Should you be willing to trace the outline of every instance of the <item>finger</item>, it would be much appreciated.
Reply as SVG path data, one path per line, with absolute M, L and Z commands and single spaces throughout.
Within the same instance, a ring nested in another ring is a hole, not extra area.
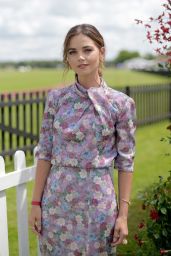
M 112 243 L 112 246 L 116 246 L 121 244 L 127 244 L 127 240 L 125 236 L 121 235 L 120 236 L 119 238 L 116 242 Z M 126 240 L 126 243 L 125 242 Z
M 113 246 L 115 246 L 121 244 L 124 237 L 121 231 L 120 233 L 119 230 L 116 229 L 114 233 L 113 240 Z
M 121 236 L 120 237 L 116 243 L 116 245 L 122 244 L 122 242 L 124 238 L 125 237 Z
M 36 221 L 35 225 L 38 232 L 42 231 L 41 230 L 41 221 Z
M 113 241 L 115 244 L 116 240 L 117 242 L 120 236 L 119 231 L 119 230 L 115 229 L 113 237 Z
M 38 232 L 36 227 L 34 226 L 32 226 L 31 229 L 34 234 L 39 235 L 41 234 Z

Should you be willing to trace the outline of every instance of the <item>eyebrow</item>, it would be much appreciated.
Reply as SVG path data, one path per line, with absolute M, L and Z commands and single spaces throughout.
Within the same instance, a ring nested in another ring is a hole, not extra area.
M 86 46 L 81 47 L 84 49 L 93 47 L 88 45 Z M 69 48 L 68 51 L 74 50 L 78 50 L 75 48 Z

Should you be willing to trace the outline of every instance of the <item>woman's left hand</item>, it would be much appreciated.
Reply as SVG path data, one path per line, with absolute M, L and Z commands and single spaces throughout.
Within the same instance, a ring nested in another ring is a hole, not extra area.
M 116 220 L 114 231 L 112 246 L 116 246 L 120 244 L 126 244 L 127 242 L 126 237 L 127 239 L 128 234 L 128 230 L 127 219 L 126 217 L 118 216 Z

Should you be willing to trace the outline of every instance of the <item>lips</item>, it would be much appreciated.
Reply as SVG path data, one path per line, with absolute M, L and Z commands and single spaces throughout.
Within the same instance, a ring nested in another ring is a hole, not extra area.
M 83 69 L 87 67 L 89 65 L 87 64 L 81 64 L 77 66 L 79 67 L 77 68 Z

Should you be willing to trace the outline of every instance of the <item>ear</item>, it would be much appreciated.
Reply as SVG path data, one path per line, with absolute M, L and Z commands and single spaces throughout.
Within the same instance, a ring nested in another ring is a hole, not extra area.
M 105 47 L 101 47 L 100 50 L 100 57 L 103 61 L 104 60 L 105 54 Z
M 101 47 L 100 52 L 101 50 L 102 55 L 105 55 L 105 47 Z

